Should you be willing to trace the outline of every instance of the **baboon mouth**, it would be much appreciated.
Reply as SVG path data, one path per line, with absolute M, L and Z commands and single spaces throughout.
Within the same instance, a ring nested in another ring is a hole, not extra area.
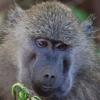
M 42 96 L 47 97 L 53 94 L 55 90 L 54 88 L 45 86 L 35 86 L 34 89 L 38 95 Z
M 46 86 L 42 86 L 41 88 L 45 91 L 53 90 L 54 88 Z

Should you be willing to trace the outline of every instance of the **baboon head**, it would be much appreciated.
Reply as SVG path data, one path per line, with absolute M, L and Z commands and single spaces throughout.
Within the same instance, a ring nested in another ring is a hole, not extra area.
M 17 65 L 19 69 L 18 74 L 18 79 L 25 84 L 31 88 L 38 94 L 41 96 L 45 97 L 56 96 L 58 97 L 67 96 L 70 92 L 75 83 L 85 71 L 92 67 L 91 65 L 93 61 L 93 54 L 91 50 L 90 41 L 87 40 L 86 36 L 82 31 L 80 25 L 72 13 L 72 12 L 68 7 L 63 5 L 63 4 L 55 2 L 47 2 L 32 7 L 31 9 L 24 11 L 21 9 L 16 7 L 16 9 L 12 10 L 9 16 L 9 26 L 7 27 L 13 27 L 11 28 L 10 29 L 10 33 L 14 33 L 10 36 L 14 38 L 13 43 L 17 44 L 15 48 L 16 54 L 15 53 L 12 55 L 16 55 L 17 62 L 16 65 Z

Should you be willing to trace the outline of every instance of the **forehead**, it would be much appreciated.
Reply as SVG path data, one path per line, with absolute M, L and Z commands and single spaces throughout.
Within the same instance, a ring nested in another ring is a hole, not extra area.
M 73 15 L 71 11 L 68 7 L 66 7 L 61 4 L 56 4 L 50 3 L 52 4 L 44 4 L 38 7 L 37 7 L 35 11 L 33 10 L 31 10 L 27 13 L 32 13 L 31 14 L 31 15 L 29 14 L 30 16 L 31 21 L 29 22 L 31 23 L 32 35 L 45 37 L 50 38 L 56 40 L 61 40 L 65 41 L 71 38 L 75 38 L 73 37 L 76 36 L 77 30 L 78 32 L 76 25 L 77 27 L 77 23 L 78 24 L 76 19 Z M 36 8 L 31 8 L 34 9 Z

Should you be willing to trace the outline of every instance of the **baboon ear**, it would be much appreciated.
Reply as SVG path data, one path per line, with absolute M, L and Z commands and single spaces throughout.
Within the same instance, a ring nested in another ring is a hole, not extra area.
M 92 18 L 90 18 L 80 23 L 80 27 L 81 26 L 83 31 L 87 36 L 89 38 L 94 38 L 95 34 L 95 30 L 96 31 L 93 25 L 93 21 Z
M 4 20 L 13 21 L 17 22 L 16 21 L 17 19 L 23 15 L 24 11 L 25 10 L 22 10 L 14 0 L 11 0 L 9 3 L 8 7 L 1 11 L 3 11 L 3 16 Z M 5 5 L 6 5 L 6 4 L 5 3 Z

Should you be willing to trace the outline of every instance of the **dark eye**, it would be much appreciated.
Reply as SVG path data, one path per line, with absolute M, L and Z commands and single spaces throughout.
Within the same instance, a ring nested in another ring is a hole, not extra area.
M 39 47 L 43 47 L 43 48 L 48 46 L 48 41 L 46 39 L 42 39 L 38 38 L 40 39 L 36 39 L 36 45 Z
M 56 49 L 63 51 L 64 51 L 70 47 L 70 46 L 61 42 L 62 43 L 57 43 L 56 45 Z

